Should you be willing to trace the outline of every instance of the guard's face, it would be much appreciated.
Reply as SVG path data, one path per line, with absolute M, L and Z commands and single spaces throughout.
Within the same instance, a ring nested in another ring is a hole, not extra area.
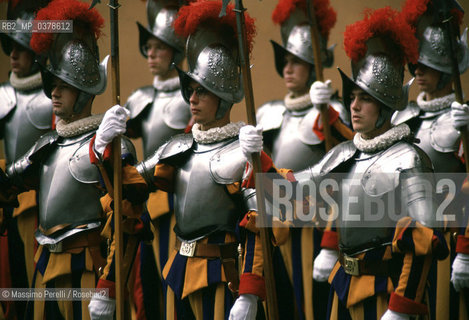
M 78 94 L 78 90 L 74 87 L 55 77 L 52 82 L 51 101 L 52 99 L 53 110 L 54 114 L 62 119 L 67 122 L 71 122 L 74 116 L 73 110 Z
M 162 41 L 154 37 L 151 37 L 147 40 L 145 48 L 147 55 L 147 61 L 150 72 L 155 76 L 164 77 L 170 70 L 170 66 L 172 62 L 174 53 L 173 49 Z
M 285 54 L 285 62 L 283 70 L 283 76 L 285 84 L 288 90 L 292 92 L 296 95 L 301 95 L 309 91 L 307 84 L 309 77 L 311 66 L 307 63 L 295 56 L 291 54 Z
M 380 110 L 380 105 L 378 101 L 374 98 L 361 89 L 356 88 L 352 90 L 350 97 L 351 105 L 350 107 L 351 113 L 351 118 L 353 129 L 357 132 L 361 133 L 363 138 L 372 138 L 376 135 L 377 129 L 375 126 L 379 116 Z
M 34 61 L 34 57 L 31 52 L 14 41 L 13 42 L 12 50 L 10 53 L 10 61 L 12 72 L 16 74 L 20 78 L 24 77 L 28 75 L 31 69 L 32 65 Z
M 421 92 L 432 93 L 436 91 L 437 87 L 441 74 L 441 72 L 419 63 L 416 68 L 415 73 L 415 80 Z
M 192 81 L 186 89 L 188 91 L 187 95 L 189 96 L 190 108 L 195 122 L 203 126 L 208 126 L 212 123 L 216 121 L 216 113 L 218 109 L 219 103 L 219 98 L 196 82 Z

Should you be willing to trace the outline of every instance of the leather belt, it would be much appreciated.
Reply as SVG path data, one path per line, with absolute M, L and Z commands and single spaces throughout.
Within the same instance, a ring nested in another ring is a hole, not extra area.
M 43 246 L 47 247 L 50 252 L 57 253 L 66 252 L 73 249 L 82 248 L 88 248 L 90 253 L 95 271 L 99 275 L 101 275 L 103 269 L 106 264 L 106 259 L 102 256 L 101 251 L 101 245 L 104 240 L 100 235 L 101 229 L 97 229 L 99 230 L 86 231 L 73 235 L 67 238 L 56 244 L 46 244 Z
M 391 268 L 390 260 L 382 261 L 384 260 L 362 260 L 348 256 L 341 252 L 339 254 L 339 262 L 343 268 L 346 273 L 353 276 L 367 275 L 384 276 L 391 276 L 393 270 Z
M 222 249 L 223 251 L 227 250 L 229 256 L 236 257 L 237 253 L 237 243 L 216 244 L 206 243 L 200 243 L 196 241 L 190 242 L 182 241 L 178 238 L 176 240 L 176 248 L 181 255 L 191 257 L 217 258 L 222 257 Z
M 66 252 L 70 250 L 79 248 L 86 247 L 100 246 L 102 241 L 104 240 L 100 235 L 100 230 L 95 231 L 83 232 L 71 236 L 66 238 L 58 243 L 54 244 L 47 244 L 43 245 L 46 246 L 50 252 L 57 253 Z
M 200 243 L 196 241 L 190 242 L 182 241 L 178 238 L 176 240 L 176 248 L 179 252 L 180 255 L 191 257 L 197 257 L 210 259 L 211 258 L 220 258 L 222 263 L 226 279 L 228 283 L 228 287 L 236 297 L 239 287 L 239 277 L 236 269 L 237 243 L 224 243 L 220 244 Z

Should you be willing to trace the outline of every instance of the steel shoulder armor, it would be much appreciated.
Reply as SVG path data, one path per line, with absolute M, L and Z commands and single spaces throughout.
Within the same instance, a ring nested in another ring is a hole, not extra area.
M 6 159 L 8 163 L 13 161 L 25 153 L 39 137 L 51 129 L 52 123 L 52 104 L 50 99 L 46 97 L 42 88 L 26 91 L 16 90 L 16 104 L 4 119 L 3 125 L 0 129 L 4 140 Z M 1 90 L 0 88 L 0 101 L 2 101 Z

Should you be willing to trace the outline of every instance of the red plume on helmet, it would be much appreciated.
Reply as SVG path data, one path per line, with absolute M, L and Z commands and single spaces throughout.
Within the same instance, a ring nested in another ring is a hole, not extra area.
M 89 4 L 75 0 L 53 0 L 48 6 L 37 12 L 36 20 L 74 20 L 74 30 L 77 25 L 86 26 L 85 30 L 82 31 L 94 34 L 96 40 L 101 34 L 101 30 L 104 25 L 104 19 L 95 8 L 89 10 Z M 50 47 L 54 38 L 54 33 L 34 33 L 30 44 L 32 49 L 38 54 L 47 51 Z
M 435 15 L 435 19 L 438 19 L 437 13 L 433 12 L 435 8 L 433 6 L 433 2 L 430 0 L 407 0 L 403 3 L 401 11 L 407 22 L 414 27 L 417 25 L 419 18 L 427 12 L 431 14 Z M 461 26 L 464 13 L 456 8 L 451 8 L 450 12 L 454 19 L 455 26 Z
M 184 37 L 187 37 L 195 32 L 200 25 L 208 26 L 216 30 L 217 28 L 230 26 L 235 34 L 237 29 L 236 22 L 236 14 L 233 9 L 232 3 L 227 6 L 226 15 L 223 17 L 219 18 L 219 14 L 222 8 L 222 1 L 213 1 L 199 0 L 182 7 L 179 11 L 178 17 L 175 22 L 174 26 L 176 33 Z M 249 48 L 249 52 L 251 52 L 253 45 L 253 41 L 256 31 L 254 21 L 247 13 L 245 13 L 246 35 L 247 43 Z
M 372 11 L 369 9 L 365 10 L 365 15 L 364 19 L 346 27 L 344 34 L 344 48 L 348 56 L 355 62 L 359 61 L 368 52 L 367 41 L 373 38 L 383 38 L 382 44 L 388 47 L 387 53 L 391 55 L 403 65 L 408 62 L 412 63 L 416 63 L 418 58 L 418 41 L 411 27 L 399 12 L 389 7 L 386 7 Z
M 330 4 L 329 0 L 313 0 L 313 4 L 315 12 L 316 17 L 318 22 L 318 27 L 320 32 L 323 37 L 328 38 L 330 31 L 334 26 L 337 18 L 337 14 L 333 7 Z M 297 8 L 303 10 L 303 12 L 307 13 L 307 0 L 280 0 L 274 10 L 272 14 L 272 19 L 274 23 L 279 24 L 283 24 L 290 16 L 293 11 Z

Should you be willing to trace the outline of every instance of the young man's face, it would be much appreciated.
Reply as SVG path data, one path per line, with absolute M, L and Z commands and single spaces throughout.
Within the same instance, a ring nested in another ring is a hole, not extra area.
M 13 74 L 14 73 L 20 78 L 27 76 L 30 72 L 34 59 L 33 53 L 28 50 L 14 41 L 12 41 L 12 50 L 10 53 L 10 63 Z
M 288 90 L 292 92 L 296 95 L 301 95 L 309 91 L 309 89 L 307 85 L 309 78 L 311 66 L 307 63 L 295 56 L 291 54 L 287 54 L 285 57 L 285 63 L 283 69 L 283 76 L 285 84 Z
M 441 76 L 441 72 L 431 68 L 419 63 L 416 68 L 415 73 L 415 80 L 421 92 L 432 93 L 437 90 L 437 86 Z
M 51 97 L 53 108 L 54 114 L 62 119 L 67 122 L 71 122 L 74 115 L 73 110 L 79 91 L 74 87 L 66 83 L 58 78 L 54 78 L 52 85 Z
M 192 81 L 186 89 L 188 92 L 191 113 L 195 122 L 203 126 L 208 125 L 216 121 L 216 113 L 218 109 L 220 99 L 212 93 L 207 90 L 195 81 Z
M 146 50 L 148 67 L 149 67 L 150 71 L 154 76 L 158 76 L 163 77 L 170 71 L 170 67 L 173 59 L 174 51 L 171 47 L 155 37 L 150 37 L 147 41 L 145 46 Z
M 353 89 L 350 97 L 351 101 L 350 109 L 351 111 L 351 118 L 353 129 L 358 132 L 361 133 L 364 138 L 370 138 L 374 137 L 377 130 L 375 126 L 379 116 L 381 107 L 379 102 L 360 88 Z

